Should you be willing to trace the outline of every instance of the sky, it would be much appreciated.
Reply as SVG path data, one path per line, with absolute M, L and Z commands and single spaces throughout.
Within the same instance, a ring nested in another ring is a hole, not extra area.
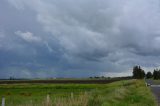
M 156 67 L 160 67 L 160 1 L 158 0 L 0 0 L 0 78 L 7 78 L 11 77 L 20 78 L 42 78 L 65 77 L 78 77 L 101 76 L 125 76 L 132 75 L 132 69 L 134 65 L 140 65 L 146 70 L 152 71 Z

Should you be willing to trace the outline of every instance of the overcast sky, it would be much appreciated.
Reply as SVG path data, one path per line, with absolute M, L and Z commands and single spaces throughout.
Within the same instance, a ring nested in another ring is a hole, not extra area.
M 43 78 L 50 77 L 85 77 L 98 75 L 101 76 L 123 76 L 132 74 L 132 67 L 135 65 L 141 65 L 145 70 L 150 70 L 154 67 L 160 67 L 160 0 L 0 0 L 0 78 L 7 78 L 11 76 L 19 78 L 35 78 L 39 77 Z

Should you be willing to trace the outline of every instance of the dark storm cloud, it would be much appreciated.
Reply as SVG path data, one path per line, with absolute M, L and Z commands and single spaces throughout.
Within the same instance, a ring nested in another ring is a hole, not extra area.
M 0 73 L 4 73 L 4 69 L 6 71 L 4 76 L 8 76 L 10 72 L 17 76 L 19 72 L 21 72 L 20 76 L 36 77 L 40 76 L 42 77 L 59 76 L 70 77 L 68 76 L 77 77 L 96 75 L 126 75 L 131 74 L 130 69 L 133 65 L 138 64 L 148 68 L 149 67 L 159 66 L 160 42 L 160 4 L 159 0 L 107 0 L 81 0 L 77 1 L 73 0 L 25 0 L 8 0 L 6 1 L 2 0 L 0 3 L 0 51 L 0 63 L 1 69 Z M 12 69 L 18 70 L 20 71 L 12 71 Z

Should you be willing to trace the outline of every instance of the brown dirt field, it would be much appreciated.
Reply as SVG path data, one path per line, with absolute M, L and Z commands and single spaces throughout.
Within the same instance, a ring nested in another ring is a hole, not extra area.
M 76 84 L 105 84 L 117 81 L 131 79 L 129 78 L 120 78 L 122 79 L 118 79 L 104 80 L 97 80 L 99 79 L 95 80 L 0 80 L 0 84 L 12 84 L 27 83 L 37 83 L 50 84 L 48 83 L 53 84 L 73 84 L 71 83 Z

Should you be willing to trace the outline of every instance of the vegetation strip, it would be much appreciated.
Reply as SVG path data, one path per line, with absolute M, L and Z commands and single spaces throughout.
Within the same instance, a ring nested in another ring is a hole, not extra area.
M 156 106 L 156 101 L 149 88 L 145 86 L 145 84 L 144 80 L 122 80 L 124 81 L 119 81 L 108 84 L 68 84 L 64 85 L 60 84 L 19 84 L 7 85 L 9 84 L 4 85 L 0 85 L 0 95 L 3 95 L 6 99 L 6 106 Z

